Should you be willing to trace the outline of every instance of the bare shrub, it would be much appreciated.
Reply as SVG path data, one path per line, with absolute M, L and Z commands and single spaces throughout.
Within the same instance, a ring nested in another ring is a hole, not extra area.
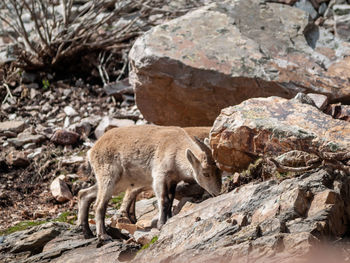
M 115 28 L 111 28 L 112 23 L 118 20 L 122 15 L 131 10 L 142 1 L 136 1 L 137 5 L 131 1 L 125 1 L 115 7 L 113 1 L 99 0 L 93 0 L 89 1 L 79 9 L 72 10 L 73 0 L 7 0 L 0 3 L 1 12 L 0 19 L 7 24 L 11 30 L 8 35 L 11 36 L 16 44 L 14 54 L 18 60 L 15 63 L 17 67 L 27 70 L 59 70 L 65 67 L 73 60 L 80 57 L 85 54 L 97 51 L 114 49 L 112 50 L 116 51 L 130 46 L 128 40 L 140 34 L 140 30 L 134 22 L 138 19 L 138 15 Z M 113 6 L 113 10 L 106 12 L 107 8 Z

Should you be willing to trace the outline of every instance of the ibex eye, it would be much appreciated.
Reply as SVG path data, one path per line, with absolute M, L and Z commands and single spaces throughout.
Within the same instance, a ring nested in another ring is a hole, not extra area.
M 209 173 L 204 173 L 202 174 L 206 177 L 209 177 L 210 176 Z

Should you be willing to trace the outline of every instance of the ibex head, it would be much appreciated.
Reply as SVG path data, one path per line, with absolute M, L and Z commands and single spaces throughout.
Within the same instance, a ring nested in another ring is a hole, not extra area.
M 192 165 L 194 178 L 197 182 L 202 187 L 213 196 L 216 196 L 220 194 L 222 181 L 221 176 L 221 172 L 216 165 L 212 157 L 210 147 L 206 144 L 208 143 L 207 139 L 203 142 L 195 136 L 195 141 L 202 151 L 197 156 L 189 149 L 186 150 L 186 156 L 191 165 Z

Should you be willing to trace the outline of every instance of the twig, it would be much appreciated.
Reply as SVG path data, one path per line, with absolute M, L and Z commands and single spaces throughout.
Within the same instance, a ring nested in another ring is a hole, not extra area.
M 22 18 L 22 8 L 19 9 L 15 0 L 10 0 L 13 6 L 17 16 L 21 30 L 22 35 L 24 38 L 25 44 L 30 51 L 35 54 L 38 54 L 37 50 L 34 47 L 31 43 L 30 43 L 28 34 L 25 28 Z
M 6 88 L 7 92 L 7 93 L 3 101 L 2 102 L 3 105 L 6 101 L 9 96 L 12 100 L 13 99 L 13 95 L 12 95 L 8 85 L 5 83 L 3 83 L 3 86 Z

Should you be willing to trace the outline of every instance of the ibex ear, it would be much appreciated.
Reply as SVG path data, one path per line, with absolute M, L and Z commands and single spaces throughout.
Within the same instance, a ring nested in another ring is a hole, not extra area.
M 210 149 L 211 149 L 209 138 L 205 138 L 204 140 L 204 144 Z
M 197 162 L 199 162 L 195 155 L 193 153 L 190 149 L 186 149 L 186 156 L 189 162 L 193 165 Z

